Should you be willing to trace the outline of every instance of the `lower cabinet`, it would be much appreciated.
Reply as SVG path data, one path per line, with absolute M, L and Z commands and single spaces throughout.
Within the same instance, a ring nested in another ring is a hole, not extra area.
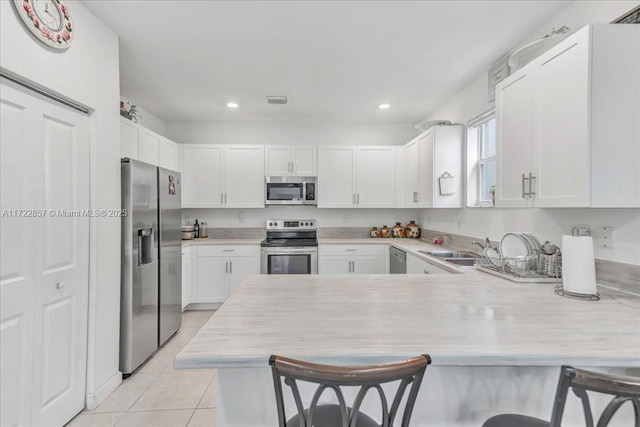
M 406 258 L 407 274 L 451 274 L 451 273 L 426 261 L 411 254 L 407 254 Z
M 191 247 L 197 251 L 195 261 L 196 265 L 194 269 L 195 277 L 191 279 L 191 285 L 190 304 L 222 304 L 248 276 L 260 274 L 260 259 L 259 246 L 232 246 L 203 245 Z
M 388 247 L 385 245 L 320 245 L 319 249 L 318 270 L 319 274 L 383 274 L 388 273 Z

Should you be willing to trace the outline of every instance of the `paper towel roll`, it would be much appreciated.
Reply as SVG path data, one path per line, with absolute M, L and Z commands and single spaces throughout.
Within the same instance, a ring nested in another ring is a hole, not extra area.
M 588 236 L 584 236 L 576 237 L 574 236 L 562 235 L 562 266 L 563 288 L 566 291 L 581 294 L 597 294 L 593 241 L 592 237 Z

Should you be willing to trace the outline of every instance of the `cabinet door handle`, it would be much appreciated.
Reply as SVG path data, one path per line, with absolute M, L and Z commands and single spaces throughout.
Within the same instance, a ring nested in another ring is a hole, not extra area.
M 232 268 L 232 261 L 230 261 L 229 264 L 229 273 L 231 274 L 233 273 Z
M 227 193 L 225 193 L 224 196 L 224 203 L 226 206 L 227 202 Z
M 357 204 L 356 203 L 356 195 L 357 194 L 353 193 L 353 205 Z
M 352 261 L 352 267 L 353 265 L 352 269 L 352 272 L 355 273 L 355 261 Z
M 223 249 L 223 252 L 233 252 L 236 250 L 234 249 Z
M 357 203 L 359 206 L 360 201 L 359 203 L 359 193 L 357 193 Z
M 522 197 L 523 199 L 529 197 L 529 193 L 526 192 L 526 189 L 527 181 L 529 181 L 529 177 L 528 179 L 524 173 L 522 175 Z
M 225 263 L 225 274 L 228 274 L 228 264 L 230 263 L 226 262 Z
M 426 274 L 430 274 L 430 272 L 425 269 L 424 272 Z
M 55 285 L 56 287 L 56 289 L 62 289 L 64 286 L 64 282 L 62 281 L 60 282 L 59 282 Z
M 531 171 L 529 174 L 529 197 L 533 197 L 537 193 L 533 191 L 534 183 L 534 182 L 536 179 L 536 177 L 532 175 Z
M 224 203 L 224 196 L 222 192 L 220 195 L 220 202 L 222 206 Z
M 357 251 L 357 249 L 346 249 L 347 252 L 353 252 Z

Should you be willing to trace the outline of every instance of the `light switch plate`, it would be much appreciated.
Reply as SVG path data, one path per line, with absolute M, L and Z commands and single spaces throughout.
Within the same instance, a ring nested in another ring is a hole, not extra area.
M 613 246 L 613 227 L 609 226 L 603 226 L 602 229 L 602 234 L 601 243 L 602 247 L 608 248 L 612 248 Z

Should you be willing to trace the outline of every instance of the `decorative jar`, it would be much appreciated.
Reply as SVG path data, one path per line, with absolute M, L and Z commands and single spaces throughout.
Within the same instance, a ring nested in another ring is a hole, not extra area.
M 381 230 L 380 228 L 380 237 L 385 238 L 389 238 L 390 236 L 391 230 L 385 225 L 384 224 Z
M 414 238 L 416 239 L 420 237 L 420 231 L 421 233 L 420 227 L 416 224 L 414 220 L 411 220 L 409 224 L 407 224 L 405 232 L 407 238 Z
M 379 238 L 380 236 L 380 230 L 378 230 L 378 228 L 374 226 L 371 230 L 370 233 L 370 237 L 373 238 Z
M 401 224 L 400 222 L 396 222 L 396 224 L 392 229 L 393 234 L 392 232 L 394 238 L 401 238 L 405 237 L 405 232 L 404 228 Z

